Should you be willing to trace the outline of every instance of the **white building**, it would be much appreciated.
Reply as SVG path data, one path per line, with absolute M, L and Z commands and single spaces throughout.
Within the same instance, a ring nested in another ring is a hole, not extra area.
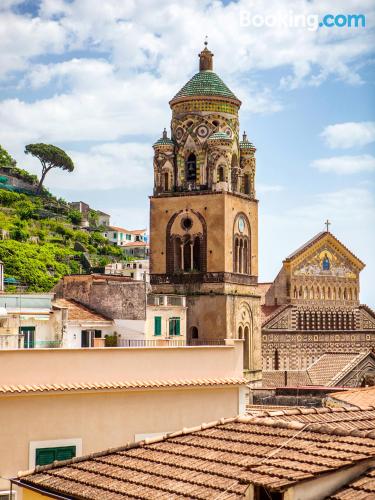
M 125 246 L 132 243 L 146 243 L 148 239 L 146 229 L 136 230 L 127 230 L 127 229 L 115 226 L 109 226 L 107 230 L 103 232 L 103 236 L 107 238 L 110 242 L 119 246 Z
M 110 275 L 117 275 L 126 276 L 138 281 L 145 280 L 149 282 L 149 259 L 141 259 L 127 262 L 120 262 L 108 264 L 105 268 L 105 274 Z

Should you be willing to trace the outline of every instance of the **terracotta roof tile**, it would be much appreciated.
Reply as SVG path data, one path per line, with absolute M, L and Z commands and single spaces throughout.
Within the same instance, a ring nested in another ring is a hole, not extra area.
M 255 418 L 268 418 L 275 420 L 289 422 L 298 422 L 306 424 L 324 424 L 327 429 L 342 429 L 347 432 L 355 430 L 366 431 L 375 429 L 375 404 L 364 409 L 328 408 L 330 407 L 318 408 L 297 408 L 271 409 L 267 410 L 255 409 L 251 405 L 247 410 L 247 414 Z
M 46 493 L 56 493 L 72 495 L 76 498 L 104 499 L 109 498 L 179 499 L 186 498 L 200 499 L 217 498 L 234 499 L 243 498 L 250 483 L 264 486 L 272 490 L 281 490 L 301 481 L 310 479 L 375 457 L 375 432 L 346 431 L 338 427 L 327 428 L 323 423 L 309 424 L 295 421 L 290 422 L 269 418 L 237 417 L 207 424 L 136 443 L 129 443 L 123 447 L 37 468 L 34 472 L 20 473 L 18 484 L 36 486 Z
M 308 367 L 308 372 L 313 384 L 313 385 L 334 386 L 348 373 L 365 357 L 369 354 L 369 352 L 357 353 L 327 353 L 323 355 L 314 363 Z
M 53 303 L 53 305 L 62 308 L 68 308 L 68 320 L 79 321 L 97 321 L 102 322 L 104 321 L 109 322 L 113 321 L 111 319 L 71 299 L 56 299 Z
M 285 370 L 270 370 L 268 371 L 263 371 L 262 378 L 262 383 L 263 387 L 267 388 L 278 387 L 285 387 Z M 288 370 L 286 374 L 287 382 L 286 386 L 290 387 L 307 386 L 312 385 L 312 382 L 307 371 L 305 370 Z
M 375 469 L 370 469 L 363 474 L 358 478 L 352 481 L 333 495 L 328 498 L 338 500 L 370 500 L 375 498 Z
M 362 388 L 357 388 L 349 390 L 332 393 L 329 394 L 329 399 L 333 399 L 348 405 L 353 406 L 359 408 L 365 408 L 371 406 L 375 406 L 375 387 L 366 387 Z
M 248 380 L 244 378 L 214 378 L 205 380 L 199 379 L 170 380 L 128 381 L 102 382 L 62 383 L 57 384 L 21 385 L 0 385 L 0 394 L 18 394 L 36 392 L 69 391 L 104 390 L 149 388 L 172 387 L 208 386 L 233 385 L 244 385 L 248 383 Z

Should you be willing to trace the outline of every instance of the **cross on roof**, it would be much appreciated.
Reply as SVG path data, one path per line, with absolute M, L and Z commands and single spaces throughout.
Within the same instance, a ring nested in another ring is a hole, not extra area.
M 326 227 L 326 231 L 329 232 L 329 227 L 331 224 L 331 222 L 327 219 L 325 222 Z

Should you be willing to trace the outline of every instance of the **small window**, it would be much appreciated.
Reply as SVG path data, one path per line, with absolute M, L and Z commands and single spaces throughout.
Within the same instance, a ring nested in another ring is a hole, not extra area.
M 196 167 L 197 169 L 196 162 L 196 157 L 193 153 L 189 155 L 189 156 L 186 163 L 186 180 L 189 181 L 196 181 Z
M 180 318 L 178 317 L 174 317 L 169 319 L 169 335 L 172 336 L 176 336 L 180 335 Z
M 219 166 L 218 169 L 218 182 L 224 182 L 224 168 L 223 166 Z
M 58 461 L 67 460 L 76 457 L 76 446 L 63 446 L 65 447 L 42 448 L 36 448 L 36 461 L 35 465 L 47 465 L 52 463 L 57 460 Z
M 163 319 L 159 316 L 155 316 L 154 319 L 154 335 L 156 336 L 160 336 L 161 334 L 161 319 Z

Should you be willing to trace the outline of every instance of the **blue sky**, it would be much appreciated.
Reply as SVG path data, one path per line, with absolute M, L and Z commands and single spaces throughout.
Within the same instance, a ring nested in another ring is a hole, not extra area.
M 374 41 L 374 3 L 369 0 L 315 1 L 299 0 L 241 0 L 234 2 L 192 0 L 187 3 L 150 0 L 56 0 L 30 1 L 2 0 L 0 7 L 0 142 L 18 161 L 19 165 L 36 173 L 40 171 L 38 163 L 23 153 L 24 145 L 33 142 L 50 142 L 66 149 L 77 165 L 74 174 L 55 172 L 47 176 L 46 185 L 56 194 L 70 200 L 84 200 L 94 207 L 110 213 L 114 224 L 132 228 L 148 226 L 148 196 L 152 191 L 152 144 L 170 122 L 169 100 L 197 70 L 199 52 L 206 34 L 214 55 L 214 69 L 243 102 L 240 114 L 241 127 L 257 147 L 257 193 L 260 203 L 260 280 L 272 280 L 281 266 L 282 259 L 323 228 L 326 218 L 331 219 L 331 231 L 368 265 L 362 274 L 361 301 L 375 307 L 375 291 L 372 285 L 375 270 L 374 201 L 375 144 Z M 366 15 L 366 28 L 325 28 L 316 30 L 279 24 L 273 27 L 244 26 L 240 19 L 245 14 L 253 18 L 259 16 L 289 21 L 294 15 L 316 16 L 356 13 Z

